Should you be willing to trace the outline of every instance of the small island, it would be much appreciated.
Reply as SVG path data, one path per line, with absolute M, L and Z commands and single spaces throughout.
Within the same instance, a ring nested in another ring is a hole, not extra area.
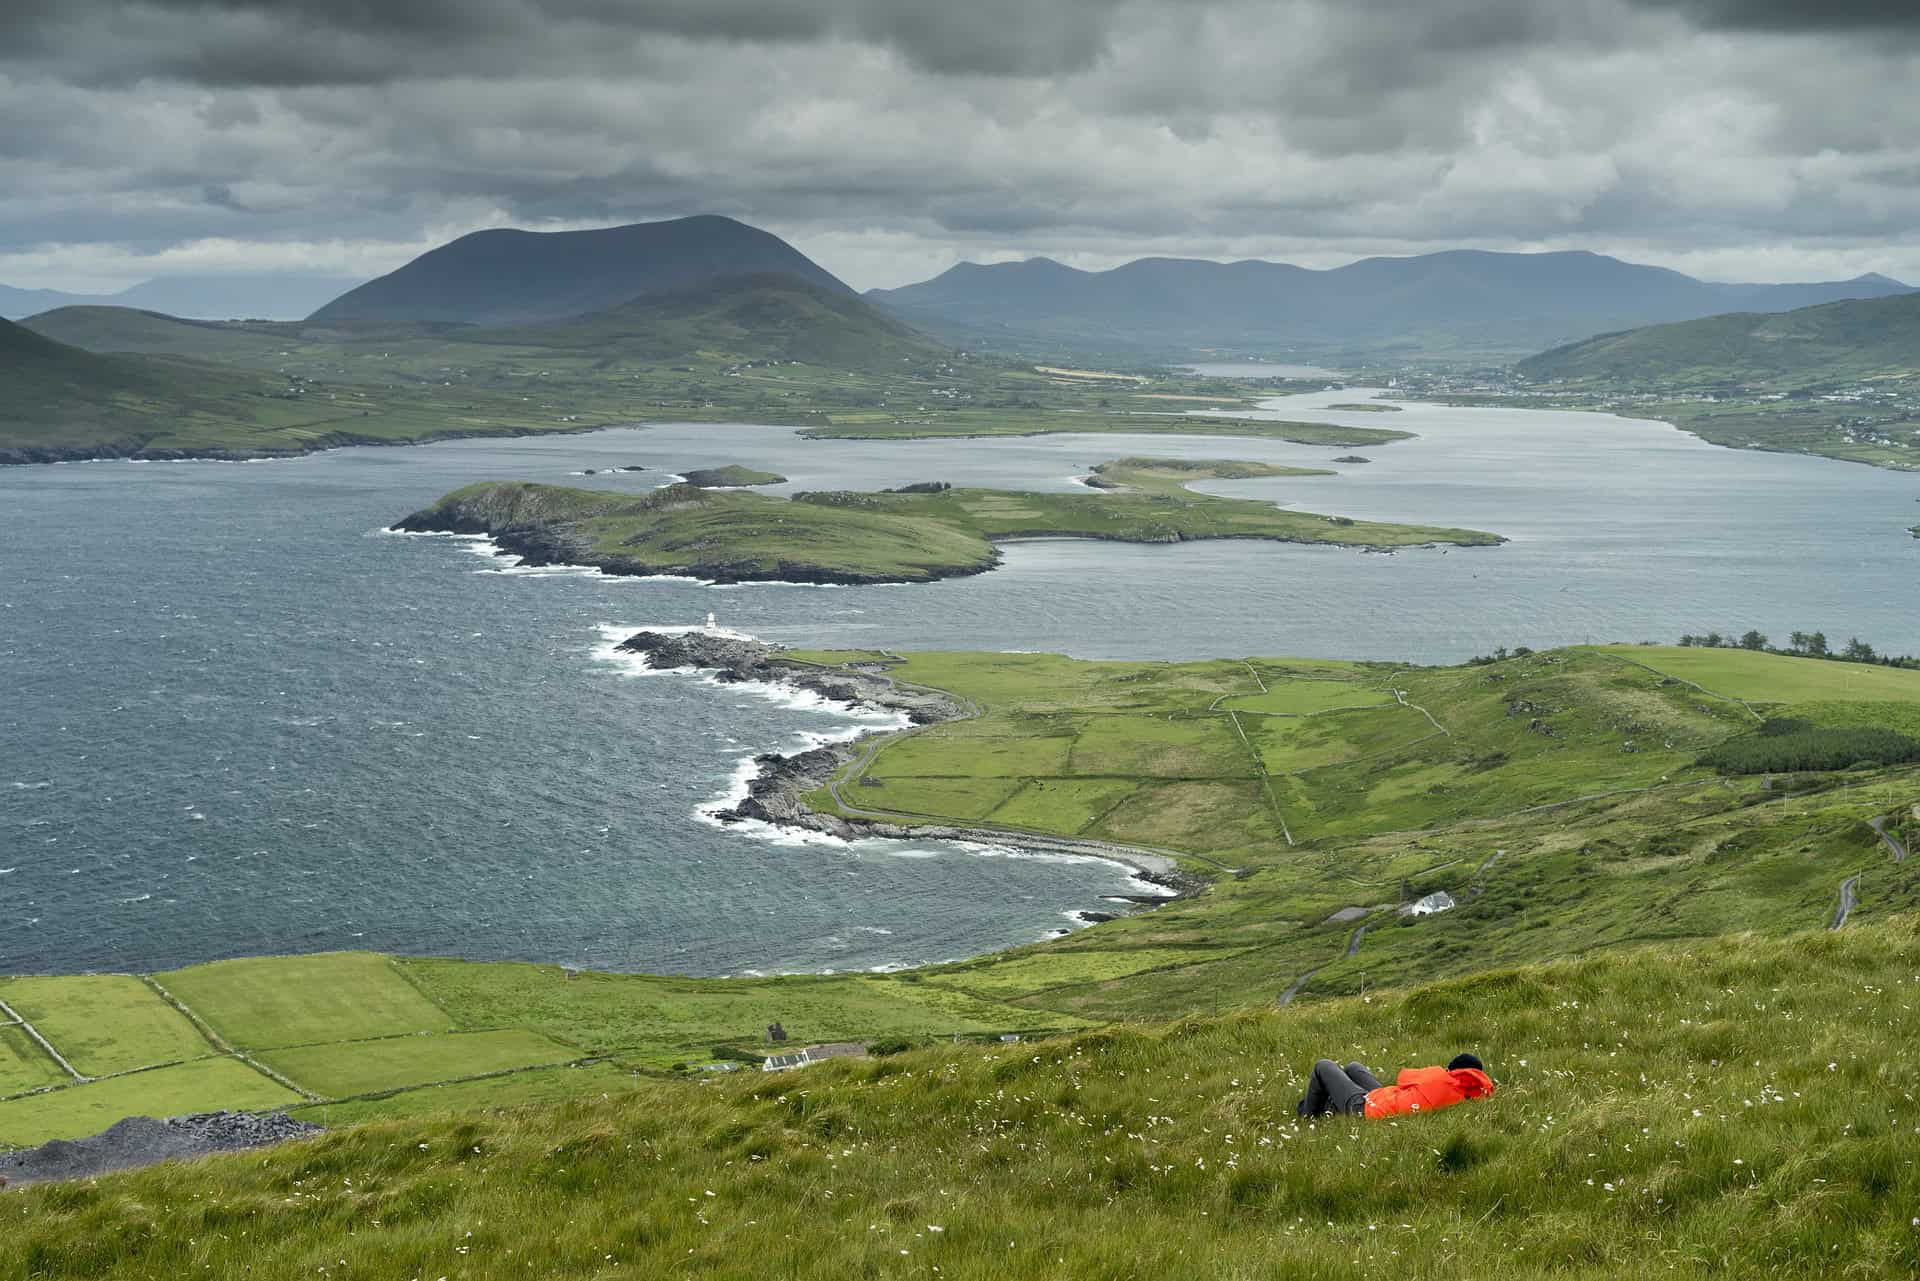
M 1325 408 L 1335 411 L 1380 413 L 1385 412 L 1400 412 L 1402 407 L 1398 405 L 1378 402 L 1332 403 Z
M 682 575 L 716 583 L 771 581 L 848 584 L 924 582 L 986 572 L 1001 563 L 997 544 L 1022 539 L 1073 537 L 1140 543 L 1176 543 L 1196 539 L 1245 538 L 1386 550 L 1431 545 L 1487 546 L 1505 541 L 1484 531 L 1352 520 L 1283 508 L 1267 501 L 1202 495 L 1185 487 L 1196 480 L 1327 473 L 1260 463 L 1129 458 L 1100 465 L 1094 477 L 1106 492 L 1059 494 L 986 489 L 909 487 L 913 492 L 806 491 L 787 498 L 676 484 L 640 496 L 518 482 L 490 482 L 464 487 L 396 523 L 397 531 L 484 535 L 528 565 L 577 565 L 619 575 Z
M 1370 459 L 1363 456 L 1349 454 L 1337 457 L 1331 460 L 1336 463 L 1347 464 L 1365 464 L 1370 463 Z
M 684 483 L 703 489 L 755 487 L 785 483 L 788 478 L 778 474 L 754 469 L 735 464 L 729 464 L 720 467 L 697 469 L 683 473 Z

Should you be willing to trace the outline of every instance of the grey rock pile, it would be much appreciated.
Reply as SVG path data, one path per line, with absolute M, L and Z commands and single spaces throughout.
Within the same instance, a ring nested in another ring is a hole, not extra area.
M 100 1134 L 80 1140 L 53 1140 L 37 1148 L 0 1154 L 0 1177 L 13 1185 L 91 1177 L 116 1170 L 135 1168 L 163 1161 L 266 1146 L 319 1133 L 321 1128 L 277 1113 L 214 1112 L 160 1120 L 149 1117 L 128 1117 Z

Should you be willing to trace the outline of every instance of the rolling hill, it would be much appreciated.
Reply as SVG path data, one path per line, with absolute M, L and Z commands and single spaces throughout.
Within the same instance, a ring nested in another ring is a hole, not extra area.
M 54 341 L 96 353 L 130 353 L 163 355 L 237 363 L 268 359 L 287 349 L 291 336 L 275 332 L 271 326 L 194 320 L 116 305 L 76 305 L 57 308 L 28 318 L 19 326 Z
M 388 275 L 362 285 L 312 313 L 314 323 L 442 321 L 488 326 L 516 325 L 585 315 L 718 276 L 772 273 L 795 276 L 827 291 L 851 293 L 844 284 L 779 238 L 723 216 L 702 216 L 584 231 L 540 233 L 505 228 L 472 233 L 429 252 Z
M 924 358 L 941 354 L 944 348 L 852 293 L 791 274 L 763 273 L 701 280 L 637 298 L 606 310 L 537 326 L 465 331 L 451 337 L 464 344 L 545 348 L 659 361 L 700 355 L 745 360 L 791 360 L 845 368 L 866 367 L 905 356 Z
M 1835 302 L 1774 314 L 1742 312 L 1603 335 L 1535 355 L 1518 363 L 1518 372 L 1535 381 L 1600 381 L 1644 384 L 1673 383 L 1698 388 L 1725 384 L 1791 386 L 1819 385 L 1920 372 L 1920 292 L 1896 296 Z
M 1636 325 L 1696 318 L 1738 308 L 1775 312 L 1843 298 L 1873 297 L 1905 292 L 1907 287 L 1879 275 L 1821 284 L 1751 285 L 1709 283 L 1682 274 L 1586 252 L 1528 254 L 1452 251 L 1405 258 L 1371 258 L 1326 271 L 1257 260 L 1225 264 L 1199 260 L 1142 259 L 1105 272 L 1086 272 L 1046 259 L 991 265 L 961 264 L 931 281 L 867 295 L 914 323 L 947 337 L 1009 346 L 1041 341 L 1085 348 L 1108 347 L 1167 353 L 1212 348 L 1391 355 L 1521 355 L 1540 349 L 1542 335 L 1568 341 Z

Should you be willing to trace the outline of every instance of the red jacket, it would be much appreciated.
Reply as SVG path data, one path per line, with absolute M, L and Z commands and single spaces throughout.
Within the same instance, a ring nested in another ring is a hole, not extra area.
M 1482 1071 L 1471 1068 L 1449 1069 L 1439 1066 L 1401 1069 L 1394 1085 L 1381 1087 L 1368 1093 L 1363 1113 L 1367 1118 L 1377 1119 L 1421 1111 L 1430 1111 L 1489 1095 L 1495 1090 L 1494 1082 Z

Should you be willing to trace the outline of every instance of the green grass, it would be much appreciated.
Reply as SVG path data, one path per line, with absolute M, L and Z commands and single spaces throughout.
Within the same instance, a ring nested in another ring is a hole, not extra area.
M 268 1110 L 301 1101 L 298 1096 L 232 1058 L 214 1058 L 98 1081 L 0 1103 L 0 1148 L 35 1145 L 53 1138 L 73 1138 L 96 1133 L 126 1117 L 139 1115 L 164 1117 L 224 1109 Z
M 941 1047 L 783 1076 L 647 1084 L 630 1093 L 499 1113 L 386 1120 L 271 1150 L 22 1191 L 7 1199 L 19 1216 L 0 1240 L 0 1275 L 338 1275 L 535 1277 L 924 1275 L 983 1281 L 1032 1276 L 1570 1277 L 1907 1276 L 1920 1269 L 1920 1239 L 1910 1223 L 1920 1184 L 1912 1153 L 1920 1069 L 1905 1051 L 1920 1033 L 1914 987 L 1920 953 L 1911 919 L 1841 932 L 1726 940 L 1516 968 L 1359 999 L 1110 1029 L 1033 1045 Z M 1383 1070 L 1435 1061 L 1469 1046 L 1485 1057 L 1500 1088 L 1486 1101 L 1394 1123 L 1297 1123 L 1291 1109 L 1313 1056 L 1357 1057 Z
M 1920 671 L 1741 650 L 1656 646 L 1607 646 L 1602 651 L 1617 654 L 1678 679 L 1690 681 L 1722 697 L 1754 702 L 1879 701 L 1920 704 Z
M 593 1063 L 531 1069 L 493 1077 L 418 1087 L 385 1095 L 334 1103 L 304 1105 L 288 1109 L 291 1116 L 330 1128 L 395 1117 L 442 1116 L 522 1107 L 584 1097 L 596 1098 L 631 1090 L 646 1079 L 631 1069 L 611 1063 Z
M 466 1029 L 525 1027 L 581 1048 L 581 1053 L 607 1054 L 659 1066 L 706 1059 L 714 1045 L 763 1046 L 766 1025 L 782 1021 L 794 1045 L 833 1041 L 981 1033 L 1078 1025 L 1077 1018 L 1046 1015 L 937 989 L 913 979 L 882 975 L 797 975 L 762 978 L 706 979 L 585 973 L 569 979 L 557 966 L 409 959 L 398 964 Z
M 241 1049 L 263 1049 L 448 1030 L 449 1016 L 419 992 L 388 957 L 367 953 L 328 953 L 215 962 L 157 976 L 164 986 L 208 1022 L 222 1036 Z
M 0 979 L 0 996 L 49 1041 L 81 1074 L 102 1076 L 148 1066 L 205 1057 L 216 1051 L 188 1020 L 139 979 L 122 975 Z
M 268 1067 L 316 1094 L 335 1099 L 484 1075 L 507 1070 L 566 1062 L 582 1057 L 579 1052 L 536 1033 L 519 1030 L 426 1036 L 399 1036 L 376 1040 L 315 1045 L 266 1052 L 258 1056 Z
M 0 1026 L 0 1099 L 48 1086 L 63 1084 L 71 1080 L 22 1027 L 17 1026 Z
M 516 482 L 487 482 L 461 488 L 397 523 L 404 530 L 493 534 L 506 549 L 540 562 L 590 565 L 615 574 L 685 574 L 721 582 L 772 580 L 851 583 L 916 582 L 987 571 L 999 561 L 994 542 L 1034 537 L 1083 537 L 1158 544 L 1213 538 L 1251 538 L 1348 546 L 1395 547 L 1441 543 L 1487 546 L 1501 539 L 1479 531 L 1354 521 L 1281 508 L 1263 501 L 1211 497 L 1192 492 L 1179 482 L 1209 476 L 1286 474 L 1293 470 L 1238 463 L 1194 463 L 1159 472 L 1156 460 L 1126 460 L 1116 473 L 1129 479 L 1119 490 L 1103 493 L 1053 494 L 954 488 L 934 493 L 813 492 L 786 499 L 676 484 L 638 496 Z M 725 483 L 750 483 L 743 469 Z
M 1909 766 L 1761 778 L 1720 777 L 1695 763 L 1715 745 L 1751 733 L 1759 722 L 1741 701 L 1676 681 L 1643 661 L 1697 652 L 1575 648 L 1450 669 L 1267 659 L 1189 663 L 1091 662 L 1048 655 L 813 653 L 812 660 L 885 664 L 896 678 L 950 690 L 980 707 L 976 717 L 888 739 L 867 769 L 882 785 L 846 784 L 849 802 L 923 821 L 946 819 L 1176 850 L 1208 890 L 1058 939 L 955 965 L 901 973 L 707 979 L 568 973 L 552 966 L 340 955 L 219 963 L 160 978 L 222 1032 L 318 1094 L 401 1091 L 349 1116 L 399 1115 L 570 1094 L 572 1078 L 544 1070 L 474 1087 L 400 1088 L 443 1075 L 525 1065 L 551 1054 L 602 1058 L 657 1074 L 708 1058 L 716 1047 L 761 1048 L 766 1024 L 783 1021 L 795 1043 L 994 1036 L 1269 1005 L 1310 971 L 1296 1005 L 1570 956 L 1676 941 L 1707 950 L 1731 930 L 1774 941 L 1828 922 L 1841 881 L 1859 878 L 1852 932 L 1920 909 L 1920 863 L 1895 864 L 1866 821 L 1881 816 L 1910 844 L 1920 833 L 1920 768 Z M 1784 701 L 1846 674 L 1839 664 L 1732 656 L 1738 692 L 1756 704 L 1839 728 L 1920 714 L 1920 701 Z M 1380 908 L 1444 888 L 1460 906 L 1423 921 L 1374 912 L 1355 954 L 1346 953 L 1357 923 L 1328 920 L 1343 907 Z M 86 1085 L 41 1096 L 64 1134 L 97 1128 Z M 1319 711 L 1261 715 L 1235 704 L 1260 699 Z M 29 1057 L 14 1073 L 45 1084 L 46 1065 Z M 195 1105 L 245 1105 L 241 1091 Z

